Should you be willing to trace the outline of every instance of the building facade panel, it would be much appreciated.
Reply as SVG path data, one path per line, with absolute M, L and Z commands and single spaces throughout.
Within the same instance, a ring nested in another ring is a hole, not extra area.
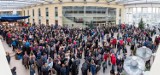
M 93 10 L 95 9 L 93 7 L 101 8 L 103 11 L 101 11 L 102 13 L 105 12 L 105 11 L 107 12 L 106 13 L 110 14 L 106 10 L 104 11 L 103 8 L 113 8 L 116 9 L 115 16 L 116 20 L 115 18 L 115 22 L 116 24 L 123 23 L 124 21 L 124 17 L 122 13 L 124 12 L 124 6 L 112 4 L 100 3 L 94 2 L 80 3 L 82 2 L 78 3 L 80 2 L 77 2 L 73 3 L 56 3 L 52 4 L 40 5 L 32 7 L 25 8 L 22 10 L 26 11 L 28 10 L 31 12 L 29 13 L 31 17 L 28 19 L 32 19 L 31 24 L 33 23 L 33 18 L 32 13 L 31 15 L 33 8 L 35 13 L 34 18 L 34 20 L 36 24 L 38 24 L 40 20 L 41 22 L 39 23 L 44 24 L 46 24 L 46 22 L 47 20 L 45 19 L 49 19 L 49 25 L 58 23 L 58 25 L 64 25 L 63 21 L 64 17 L 64 12 L 63 14 L 64 9 L 62 8 L 66 7 L 70 7 L 68 6 L 75 7 L 85 7 L 86 10 L 86 8 L 89 9 L 94 13 L 95 12 L 91 10 Z M 87 14 L 82 15 L 84 16 L 88 15 L 87 16 L 91 15 L 91 16 L 94 14 L 88 14 L 91 12 L 89 11 L 85 11 L 83 8 L 84 11 L 80 11 L 83 10 L 80 8 L 78 8 L 78 10 L 73 12 L 78 13 L 76 12 L 81 13 L 86 12 Z M 46 8 L 48 8 L 48 15 L 50 16 L 46 17 Z M 39 12 L 38 9 L 40 9 L 41 13 L 40 11 L 41 15 L 40 13 L 41 16 L 38 16 Z M 98 14 L 99 12 L 97 12 L 97 17 L 100 16 L 102 15 Z M 120 17 L 119 12 L 121 12 L 121 16 Z M 97 9 L 97 11 L 100 11 L 100 9 Z M 105 14 L 103 15 L 107 16 L 109 15 Z M 96 18 L 99 19 L 103 19 L 101 18 Z M 121 10 L 121 11 L 118 10 L 122 9 Z M 73 9 L 68 9 L 71 10 Z M 24 16 L 24 13 L 23 14 Z M 80 17 L 80 14 L 79 15 Z

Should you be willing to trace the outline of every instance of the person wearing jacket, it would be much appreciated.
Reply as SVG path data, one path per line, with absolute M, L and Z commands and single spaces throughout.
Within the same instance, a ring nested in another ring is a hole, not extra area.
M 116 62 L 116 58 L 115 54 L 112 53 L 111 56 L 112 70 L 115 70 Z
M 66 68 L 64 64 L 62 64 L 62 66 L 60 70 L 61 75 L 67 75 Z
M 6 53 L 6 58 L 9 64 L 10 64 L 10 62 L 11 58 L 9 53 L 7 51 Z
M 103 65 L 102 63 L 103 68 L 103 72 L 105 72 L 105 70 L 107 67 L 107 60 L 109 56 L 109 55 L 110 54 L 105 52 L 103 55 Z
M 29 41 L 26 41 L 24 47 L 25 45 L 25 51 L 26 49 L 28 56 L 30 53 L 30 45 L 31 45 Z
M 53 65 L 53 61 L 51 57 L 49 57 L 49 60 L 48 58 L 47 63 L 49 67 L 49 71 L 51 74 L 51 72 Z
M 11 43 L 13 47 L 13 48 L 12 52 L 13 50 L 14 52 L 17 47 L 17 43 L 18 43 L 16 39 L 13 39 L 12 43 Z
M 44 75 L 48 75 L 49 73 L 49 67 L 47 63 L 45 63 L 41 68 L 42 74 Z
M 44 62 L 42 61 L 42 57 L 38 59 L 37 58 L 36 63 L 38 71 L 38 75 L 41 75 L 41 68 Z
M 90 68 L 92 75 L 96 75 L 96 66 L 93 60 L 91 62 Z
M 35 66 L 32 64 L 30 68 L 30 75 L 35 75 Z
M 12 75 L 17 75 L 16 68 L 17 67 L 14 67 L 11 69 Z
M 61 62 L 60 61 L 56 64 L 55 65 L 55 69 L 57 73 L 56 75 L 60 75 L 60 73 L 61 65 L 60 67 Z
M 82 66 L 81 70 L 83 75 L 89 75 L 87 74 L 88 70 L 88 63 L 86 59 L 85 61 L 82 65 Z
M 29 55 L 28 57 L 27 53 L 26 51 L 23 57 L 22 62 L 26 69 L 29 69 Z

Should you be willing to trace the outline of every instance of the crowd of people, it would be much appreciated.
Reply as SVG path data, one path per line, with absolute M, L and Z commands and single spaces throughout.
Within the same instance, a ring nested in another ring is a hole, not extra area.
M 140 29 L 133 26 L 118 25 L 116 26 L 96 28 L 90 29 L 91 28 L 81 29 L 77 28 L 71 29 L 68 28 L 55 25 L 55 26 L 36 25 L 28 26 L 14 26 L 12 27 L 4 25 L 0 25 L 0 35 L 3 36 L 3 40 L 5 40 L 8 45 L 8 46 L 13 47 L 13 51 L 17 53 L 16 58 L 17 59 L 22 59 L 22 64 L 23 64 L 25 68 L 30 70 L 30 75 L 34 75 L 36 72 L 36 67 L 39 73 L 35 75 L 49 75 L 53 74 L 60 75 L 78 75 L 80 71 L 81 73 L 79 74 L 85 75 L 89 75 L 90 72 L 92 75 L 96 75 L 99 71 L 101 68 L 105 74 L 106 69 L 110 69 L 107 67 L 111 66 L 110 74 L 112 75 L 119 75 L 123 72 L 123 63 L 128 54 L 132 56 L 136 54 L 136 49 L 140 47 L 145 46 L 151 49 L 153 53 L 157 51 L 156 50 L 160 41 L 160 36 L 157 36 L 153 41 L 152 36 L 157 33 L 156 32 L 155 30 L 144 29 Z M 9 55 L 7 52 L 7 57 L 10 61 Z M 80 60 L 85 59 L 84 63 Z M 80 67 L 80 63 L 82 63 L 82 67 Z M 127 46 L 131 47 L 128 50 Z M 115 74 L 115 70 L 116 71 L 118 72 Z

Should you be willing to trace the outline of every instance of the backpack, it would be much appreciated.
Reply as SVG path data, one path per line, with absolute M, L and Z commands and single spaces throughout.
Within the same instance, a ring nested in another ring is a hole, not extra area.
M 82 69 L 82 72 L 88 69 L 88 67 L 87 63 L 83 63 L 82 66 L 81 71 Z

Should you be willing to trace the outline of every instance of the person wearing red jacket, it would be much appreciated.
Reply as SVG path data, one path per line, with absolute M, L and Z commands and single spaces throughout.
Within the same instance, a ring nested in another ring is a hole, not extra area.
M 116 48 L 117 40 L 116 38 L 115 38 L 111 40 L 111 44 L 114 45 L 112 46 Z
M 116 62 L 116 58 L 115 54 L 112 53 L 111 56 L 112 70 L 115 70 Z
M 127 39 L 128 45 L 130 45 L 131 39 L 129 36 Z
M 107 60 L 109 57 L 109 53 L 105 52 L 104 51 L 103 58 L 103 65 L 102 63 L 103 68 L 103 72 L 104 74 L 106 67 L 107 69 Z

